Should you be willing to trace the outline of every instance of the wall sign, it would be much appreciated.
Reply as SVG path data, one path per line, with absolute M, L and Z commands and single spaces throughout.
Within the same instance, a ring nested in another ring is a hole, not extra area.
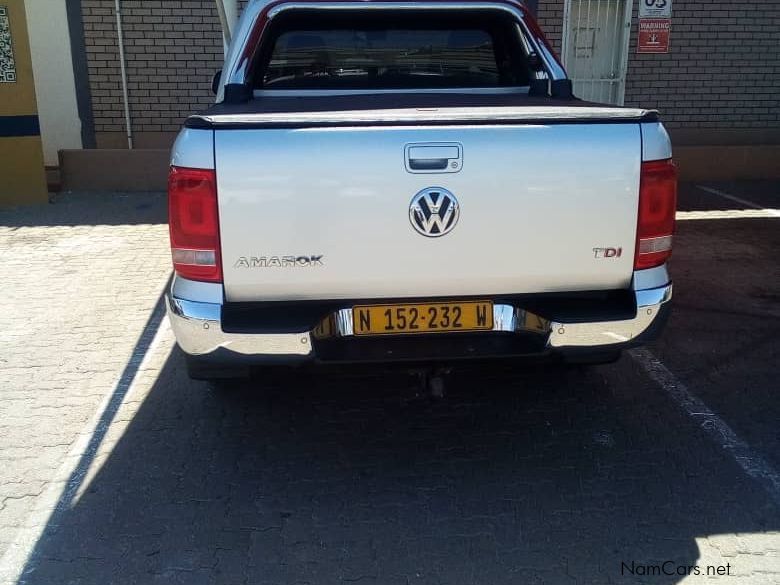
M 671 19 L 661 18 L 659 19 L 641 19 L 639 22 L 639 30 L 637 46 L 637 53 L 649 53 L 664 54 L 669 52 L 670 46 L 670 39 Z
M 639 26 L 637 46 L 637 53 L 665 54 L 669 52 L 670 48 L 671 15 L 672 5 L 672 0 L 640 0 L 639 15 Z
M 10 24 L 8 13 L 8 8 L 5 6 L 0 6 L 0 83 L 11 83 L 16 82 L 16 67 L 13 53 Z
M 672 0 L 640 0 L 639 14 L 639 18 L 664 18 L 668 19 L 671 18 Z

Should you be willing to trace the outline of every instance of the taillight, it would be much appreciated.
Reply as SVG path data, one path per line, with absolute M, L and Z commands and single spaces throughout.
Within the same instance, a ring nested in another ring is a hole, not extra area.
M 169 223 L 172 256 L 175 272 L 185 278 L 199 281 L 222 282 L 221 261 L 220 257 L 218 213 L 215 170 L 197 169 L 171 166 L 168 179 Z
M 641 171 L 637 233 L 637 245 L 634 266 L 636 270 L 651 268 L 664 264 L 672 253 L 673 236 L 675 229 L 675 221 L 677 202 L 677 168 L 670 159 L 661 161 L 642 162 Z

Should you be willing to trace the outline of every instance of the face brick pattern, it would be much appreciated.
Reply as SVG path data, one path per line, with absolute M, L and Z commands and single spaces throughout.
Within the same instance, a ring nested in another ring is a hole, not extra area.
M 219 21 L 214 2 L 210 0 L 176 2 L 125 1 L 121 6 L 126 55 L 130 106 L 134 132 L 176 132 L 187 115 L 207 107 L 213 100 L 211 89 L 211 77 L 222 67 L 223 51 Z M 81 4 L 95 129 L 98 134 L 124 131 L 121 82 L 114 9 L 114 0 L 83 0 Z M 98 135 L 98 147 L 104 145 Z
M 672 24 L 672 47 L 670 55 L 636 55 L 638 3 L 634 1 L 625 105 L 660 109 L 670 128 L 780 128 L 780 96 L 776 86 L 780 68 L 780 46 L 773 39 L 775 24 L 780 16 L 780 3 L 752 0 L 739 3 L 718 0 L 705 4 L 691 0 L 675 0 Z M 210 91 L 211 76 L 222 66 L 222 48 L 219 21 L 212 0 L 199 0 L 165 3 L 127 0 L 123 5 L 131 108 L 135 132 L 175 132 L 186 115 L 208 106 L 213 98 Z M 82 0 L 82 7 L 96 129 L 97 133 L 123 132 L 123 119 L 113 0 Z M 539 0 L 538 20 L 557 52 L 562 46 L 564 0 Z M 735 82 L 751 90 L 734 92 Z
M 780 14 L 780 3 L 761 0 L 746 0 L 737 4 L 726 0 L 704 3 L 691 0 L 675 0 L 672 18 L 672 47 L 669 55 L 636 55 L 639 3 L 634 1 L 626 84 L 625 105 L 660 109 L 667 127 L 691 129 L 780 129 L 780 93 L 776 89 L 780 70 L 780 45 L 773 39 Z M 131 111 L 135 133 L 164 133 L 171 139 L 187 115 L 207 107 L 214 100 L 209 87 L 213 74 L 222 67 L 223 51 L 218 15 L 213 0 L 170 2 L 128 0 L 122 3 Z M 124 131 L 114 0 L 82 0 L 87 56 L 98 146 L 107 146 L 99 137 L 114 132 L 121 142 Z M 565 0 L 539 0 L 538 21 L 556 50 L 561 53 Z M 750 91 L 735 91 L 739 85 Z
M 637 54 L 638 2 L 633 2 L 632 25 L 628 53 L 625 105 L 660 110 L 667 128 L 730 129 L 748 129 L 753 128 L 780 129 L 780 94 L 777 87 L 780 76 L 780 44 L 776 42 L 777 24 L 780 19 L 780 3 L 761 0 L 747 0 L 737 3 L 721 0 L 704 3 L 691 0 L 674 0 L 672 16 L 671 51 L 667 55 Z M 539 0 L 538 22 L 557 52 L 562 51 L 564 0 Z M 737 85 L 745 89 L 737 92 Z

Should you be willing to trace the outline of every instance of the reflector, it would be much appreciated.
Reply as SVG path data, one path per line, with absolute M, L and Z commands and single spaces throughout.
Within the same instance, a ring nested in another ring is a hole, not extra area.
M 210 250 L 192 250 L 177 248 L 173 248 L 172 251 L 173 263 L 178 264 L 199 265 L 206 266 L 210 265 L 212 266 L 216 265 L 216 259 L 214 251 Z

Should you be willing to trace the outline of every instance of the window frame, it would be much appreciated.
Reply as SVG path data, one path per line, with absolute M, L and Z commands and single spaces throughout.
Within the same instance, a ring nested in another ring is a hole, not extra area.
M 495 31 L 503 32 L 503 40 L 513 37 L 512 47 L 504 47 L 504 54 L 509 55 L 515 50 L 514 58 L 519 66 L 525 66 L 526 83 L 521 85 L 473 86 L 419 88 L 322 88 L 318 89 L 296 88 L 277 89 L 264 87 L 257 82 L 256 77 L 264 74 L 270 62 L 275 45 L 282 34 L 295 30 L 295 26 L 285 26 L 291 20 L 324 14 L 346 23 L 351 15 L 358 21 L 369 18 L 366 11 L 359 9 L 334 11 L 330 14 L 316 8 L 295 8 L 281 12 L 268 22 L 263 32 L 253 63 L 246 74 L 246 82 L 255 97 L 304 95 L 309 96 L 340 95 L 375 93 L 453 93 L 496 94 L 528 94 L 532 80 L 549 78 L 547 71 L 534 71 L 528 65 L 528 56 L 536 52 L 524 28 L 515 16 L 507 11 L 494 8 L 485 8 L 478 11 L 478 16 L 490 23 Z M 409 12 L 416 12 L 427 18 L 439 17 L 442 11 L 425 7 L 411 10 L 395 10 L 389 7 L 382 10 L 381 18 L 387 18 L 389 14 L 402 20 L 415 17 Z M 489 33 L 492 39 L 494 55 L 498 50 L 502 35 Z M 454 21 L 468 23 L 470 14 L 448 15 Z M 315 32 L 317 27 L 300 27 L 301 32 Z M 320 25 L 322 30 L 349 27 Z M 371 16 L 380 17 L 379 11 L 374 11 Z M 496 64 L 500 68 L 497 56 Z

